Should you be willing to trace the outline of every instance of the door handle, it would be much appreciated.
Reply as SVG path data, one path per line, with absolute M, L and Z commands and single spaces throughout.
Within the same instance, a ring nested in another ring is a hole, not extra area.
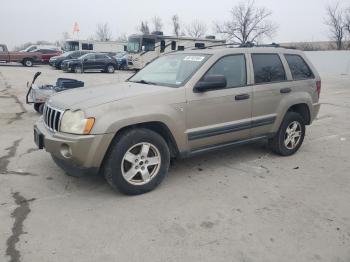
M 282 88 L 280 91 L 281 94 L 286 94 L 291 92 L 292 91 L 291 88 Z
M 239 94 L 241 95 L 236 95 L 235 98 L 235 100 L 240 101 L 241 100 L 245 100 L 250 98 L 250 95 L 248 94 Z

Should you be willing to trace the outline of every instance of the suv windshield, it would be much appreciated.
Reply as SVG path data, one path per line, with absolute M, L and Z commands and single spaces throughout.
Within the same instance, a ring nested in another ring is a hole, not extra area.
M 66 52 L 61 55 L 63 57 L 67 57 L 73 53 L 75 51 L 68 51 L 70 52 Z
M 134 82 L 146 84 L 151 84 L 167 86 L 173 87 L 177 87 L 182 85 L 186 83 L 191 76 L 199 69 L 204 62 L 208 59 L 209 55 L 205 54 L 188 54 L 180 53 L 176 54 L 167 55 L 160 57 L 147 66 L 129 79 L 130 82 Z

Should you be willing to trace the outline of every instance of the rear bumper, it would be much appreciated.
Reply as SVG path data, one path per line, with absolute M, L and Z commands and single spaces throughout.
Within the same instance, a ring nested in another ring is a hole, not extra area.
M 316 118 L 319 112 L 321 104 L 320 103 L 316 103 L 314 104 L 313 105 L 313 109 L 311 113 L 311 122 L 310 120 L 311 124 Z
M 45 150 L 51 154 L 56 163 L 68 173 L 75 176 L 80 175 L 97 173 L 101 166 L 105 155 L 110 144 L 115 134 L 91 135 L 76 135 L 60 133 L 59 132 L 55 133 L 48 130 L 44 125 L 42 118 L 34 126 L 44 137 L 43 145 Z

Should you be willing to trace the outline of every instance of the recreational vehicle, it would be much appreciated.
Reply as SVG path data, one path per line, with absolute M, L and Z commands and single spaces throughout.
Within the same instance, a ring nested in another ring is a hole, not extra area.
M 78 40 L 66 40 L 63 49 L 66 51 L 74 51 L 89 50 L 95 52 L 114 52 L 114 53 L 126 50 L 127 44 L 126 42 L 116 41 L 100 41 Z
M 218 45 L 226 43 L 224 40 L 216 40 L 214 36 L 209 36 L 205 38 L 180 37 L 172 36 L 165 36 L 160 32 L 155 32 L 149 35 L 131 35 L 128 40 L 127 50 L 129 54 L 128 59 L 128 68 L 137 70 L 142 69 L 145 65 L 161 55 L 167 53 L 175 51 L 181 51 L 192 47 L 195 48 L 204 48 L 210 45 Z

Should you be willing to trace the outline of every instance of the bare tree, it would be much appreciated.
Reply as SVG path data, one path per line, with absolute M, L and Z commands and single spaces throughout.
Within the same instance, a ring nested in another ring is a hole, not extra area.
M 108 23 L 104 23 L 103 25 L 102 23 L 97 25 L 96 34 L 96 38 L 100 41 L 110 41 L 111 39 L 111 32 Z
M 154 16 L 152 19 L 153 27 L 154 31 L 162 31 L 163 25 L 161 18 L 157 16 Z
M 71 37 L 69 33 L 67 32 L 63 32 L 62 35 L 61 39 L 57 42 L 59 42 L 59 46 L 64 47 L 65 45 L 66 40 L 70 39 Z
M 145 34 L 150 34 L 149 25 L 148 27 L 148 22 L 146 21 L 141 21 L 141 24 L 138 29 L 141 33 L 147 35 Z
M 189 24 L 186 28 L 187 34 L 192 37 L 197 38 L 203 37 L 206 33 L 207 32 L 207 28 L 206 24 L 198 20 L 194 20 L 193 22 Z
M 349 35 L 350 33 L 350 6 L 345 12 L 345 27 Z
M 176 14 L 172 16 L 172 20 L 173 32 L 175 36 L 176 34 L 177 38 L 180 34 L 180 20 L 178 15 Z
M 122 42 L 127 42 L 128 41 L 128 37 L 127 37 L 126 33 L 122 33 L 124 34 L 119 35 L 116 40 Z
M 231 20 L 227 21 L 222 24 L 217 23 L 215 24 L 216 32 L 223 35 L 225 39 L 229 42 L 241 44 L 245 44 L 249 42 L 253 43 L 265 37 L 272 37 L 277 29 L 277 25 L 270 21 L 269 19 L 273 13 L 271 11 L 263 7 L 256 7 L 254 0 L 248 0 L 250 1 L 240 3 L 234 7 L 231 11 Z
M 66 40 L 71 38 L 69 33 L 67 32 L 63 32 L 62 35 L 62 40 Z
M 346 27 L 345 23 L 344 12 L 339 6 L 339 1 L 337 4 L 331 5 L 326 6 L 326 8 L 327 16 L 324 22 L 329 28 L 330 32 L 330 37 L 336 44 L 337 51 L 343 49 L 343 41 L 345 37 L 345 31 Z

